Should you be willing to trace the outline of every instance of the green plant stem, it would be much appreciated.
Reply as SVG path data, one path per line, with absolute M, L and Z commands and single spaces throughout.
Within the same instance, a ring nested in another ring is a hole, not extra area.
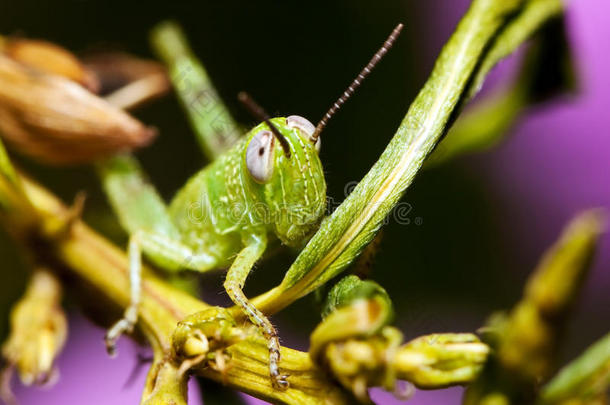
M 169 404 L 176 405 L 187 405 L 187 375 L 179 370 L 177 365 L 157 357 L 155 359 L 147 377 L 147 382 L 142 397 L 141 405 L 165 405 Z

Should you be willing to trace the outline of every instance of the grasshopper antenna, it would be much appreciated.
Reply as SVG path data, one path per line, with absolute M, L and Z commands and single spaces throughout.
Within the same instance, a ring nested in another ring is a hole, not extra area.
M 275 125 L 270 121 L 270 117 L 262 107 L 252 99 L 248 93 L 242 91 L 238 93 L 238 99 L 246 108 L 257 120 L 264 121 L 278 140 L 283 150 L 286 157 L 289 158 L 291 157 L 290 148 L 288 142 Z
M 393 45 L 400 33 L 403 27 L 403 24 L 398 24 L 386 40 L 383 45 L 374 55 L 367 65 L 362 69 L 358 75 L 333 105 L 326 113 L 323 118 L 319 121 L 313 134 L 311 135 L 310 139 L 314 144 L 320 135 L 321 131 L 325 128 L 328 122 L 332 117 L 353 94 L 365 78 L 370 74 L 373 69 Z

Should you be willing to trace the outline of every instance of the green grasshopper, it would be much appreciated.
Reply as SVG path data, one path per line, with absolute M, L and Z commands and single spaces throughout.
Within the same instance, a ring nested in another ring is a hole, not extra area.
M 106 344 L 109 352 L 113 353 L 117 339 L 125 332 L 131 332 L 137 320 L 141 291 L 141 253 L 158 266 L 171 272 L 186 269 L 200 272 L 229 267 L 224 287 L 231 300 L 240 308 L 267 340 L 269 352 L 269 370 L 273 386 L 280 389 L 288 388 L 287 377 L 279 372 L 280 346 L 277 332 L 266 316 L 249 302 L 242 289 L 249 273 L 255 264 L 263 255 L 269 242 L 275 238 L 287 246 L 302 247 L 317 227 L 326 210 L 326 185 L 319 155 L 321 132 L 329 120 L 350 96 L 393 44 L 403 26 L 399 25 L 347 89 L 316 126 L 303 117 L 295 116 L 271 118 L 244 93 L 240 93 L 240 99 L 262 123 L 250 130 L 237 144 L 191 178 L 175 196 L 166 212 L 159 212 L 159 218 L 169 217 L 169 222 L 156 224 L 128 219 L 125 225 L 130 234 L 128 249 L 131 295 L 131 301 L 122 318 L 106 334 Z M 120 217 L 126 218 L 125 209 L 119 204 L 113 204 Z

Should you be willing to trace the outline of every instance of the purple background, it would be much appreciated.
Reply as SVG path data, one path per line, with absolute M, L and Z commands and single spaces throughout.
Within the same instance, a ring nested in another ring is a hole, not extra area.
M 610 207 L 610 171 L 608 163 L 610 155 L 610 140 L 608 136 L 610 96 L 610 60 L 608 44 L 610 29 L 607 16 L 610 12 L 610 4 L 605 0 L 578 0 L 569 4 L 568 23 L 582 82 L 582 90 L 577 98 L 560 100 L 536 110 L 523 119 L 507 142 L 488 154 L 467 161 L 477 175 L 484 177 L 489 190 L 500 204 L 498 210 L 509 225 L 507 242 L 509 251 L 516 253 L 515 261 L 523 270 L 532 268 L 543 249 L 551 243 L 565 223 L 578 211 L 592 207 Z M 135 347 L 128 341 L 122 340 L 119 347 L 120 353 L 118 359 L 109 359 L 105 354 L 102 342 L 103 331 L 93 326 L 79 316 L 73 316 L 71 320 L 70 341 L 59 361 L 62 377 L 54 387 L 47 389 L 28 389 L 18 386 L 16 392 L 22 404 L 137 404 L 145 376 L 144 371 L 131 387 L 124 388 L 125 383 L 135 363 Z M 569 336 L 572 353 L 581 349 L 590 339 L 578 333 L 580 327 L 600 319 L 610 319 L 610 300 L 606 297 L 610 287 L 610 237 L 605 235 L 597 260 Z M 437 25 L 416 27 L 433 45 L 423 52 L 437 52 L 467 5 L 467 1 L 445 1 L 442 8 L 438 5 L 424 6 L 422 21 L 430 21 L 433 15 Z M 418 391 L 410 404 L 459 404 L 461 388 L 432 392 Z M 382 403 L 394 402 L 388 394 L 375 392 L 374 397 Z M 196 388 L 191 390 L 190 404 L 200 404 Z M 592 333 L 602 334 L 609 326 L 601 324 Z

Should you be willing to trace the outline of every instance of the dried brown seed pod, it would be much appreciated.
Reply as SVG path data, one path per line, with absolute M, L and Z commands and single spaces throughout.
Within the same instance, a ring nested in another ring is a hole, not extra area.
M 156 131 L 147 127 L 123 111 L 88 91 L 73 81 L 61 76 L 44 72 L 17 62 L 11 58 L 0 54 L 0 132 L 10 144 L 25 154 L 42 161 L 55 164 L 74 164 L 90 162 L 117 152 L 128 150 L 145 145 L 154 137 Z
M 55 44 L 41 40 L 19 38 L 17 39 L 9 39 L 4 42 L 2 48 L 3 53 L 14 60 L 23 64 L 42 71 L 59 75 L 77 82 L 93 92 L 99 91 L 99 83 L 95 75 L 90 72 L 74 55 L 65 49 Z

